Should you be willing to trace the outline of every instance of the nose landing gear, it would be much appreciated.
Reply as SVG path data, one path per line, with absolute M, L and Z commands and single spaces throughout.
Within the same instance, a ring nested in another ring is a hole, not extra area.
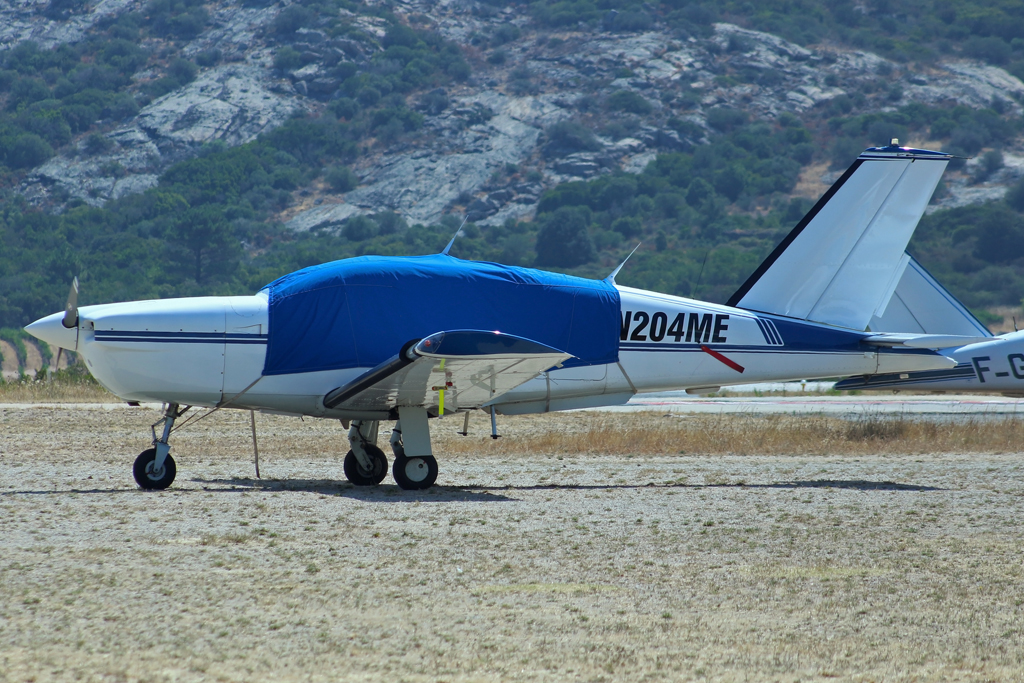
M 368 486 L 380 484 L 387 475 L 388 467 L 388 459 L 382 450 L 376 446 L 378 431 L 378 421 L 353 420 L 348 435 L 351 448 L 346 455 L 344 461 L 344 471 L 347 479 L 355 486 Z
M 142 452 L 135 461 L 133 468 L 133 475 L 140 488 L 150 490 L 160 490 L 168 488 L 174 480 L 176 475 L 176 465 L 174 459 L 170 456 L 168 440 L 176 419 L 189 410 L 190 406 L 180 409 L 178 404 L 167 404 L 163 418 L 152 425 L 151 430 L 153 434 L 153 447 Z M 156 434 L 156 427 L 163 425 L 162 435 L 158 438 Z

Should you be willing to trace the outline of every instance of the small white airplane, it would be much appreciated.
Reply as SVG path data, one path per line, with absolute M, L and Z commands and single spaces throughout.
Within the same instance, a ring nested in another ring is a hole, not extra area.
M 895 291 L 882 315 L 872 318 L 869 329 L 876 332 L 923 334 L 944 334 L 981 337 L 981 341 L 948 351 L 947 355 L 958 363 L 954 368 L 936 370 L 868 375 L 848 378 L 837 383 L 834 388 L 844 390 L 885 389 L 964 393 L 1001 393 L 1008 396 L 1024 396 L 1024 330 L 996 336 L 914 259 L 906 254 L 901 268 L 905 268 Z
M 124 400 L 166 403 L 163 419 L 153 426 L 152 446 L 136 458 L 133 475 L 142 489 L 164 489 L 177 473 L 168 440 L 176 422 L 190 407 L 229 408 L 351 421 L 343 471 L 354 485 L 378 485 L 387 474 L 388 459 L 377 445 L 379 420 L 398 420 L 391 437 L 394 480 L 403 489 L 425 489 L 434 483 L 439 470 L 431 448 L 428 418 L 480 409 L 489 412 L 495 437 L 495 414 L 522 414 L 622 404 L 637 393 L 684 389 L 702 394 L 725 385 L 763 381 L 944 370 L 954 364 L 933 349 L 962 345 L 978 338 L 948 335 L 890 335 L 863 332 L 874 314 L 889 302 L 906 245 L 950 157 L 946 154 L 898 147 L 893 145 L 865 150 L 725 306 L 615 285 L 618 268 L 604 281 L 454 258 L 447 253 L 414 257 L 358 257 L 311 267 L 283 276 L 252 296 L 171 299 L 78 307 L 75 287 L 66 310 L 40 319 L 25 329 L 52 345 L 78 352 L 97 381 Z

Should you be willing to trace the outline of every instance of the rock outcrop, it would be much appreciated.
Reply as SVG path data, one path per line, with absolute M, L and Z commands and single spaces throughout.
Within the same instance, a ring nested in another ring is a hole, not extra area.
M 0 5 L 0 49 L 8 49 L 19 42 L 31 40 L 44 49 L 60 44 L 79 42 L 97 22 L 143 4 L 137 0 L 99 0 L 91 5 L 64 16 L 55 16 L 47 11 L 50 4 L 49 0 L 14 0 Z
M 230 146 L 248 142 L 263 132 L 275 128 L 305 106 L 298 96 L 280 92 L 279 84 L 270 78 L 268 70 L 249 64 L 242 63 L 219 66 L 203 71 L 197 79 L 185 87 L 161 97 L 142 109 L 129 125 L 114 130 L 106 135 L 115 144 L 109 152 L 90 158 L 80 146 L 78 156 L 58 156 L 48 161 L 29 176 L 22 188 L 23 194 L 38 200 L 57 191 L 97 206 L 128 193 L 142 191 L 154 185 L 160 172 L 173 163 L 194 156 L 203 144 L 219 140 Z

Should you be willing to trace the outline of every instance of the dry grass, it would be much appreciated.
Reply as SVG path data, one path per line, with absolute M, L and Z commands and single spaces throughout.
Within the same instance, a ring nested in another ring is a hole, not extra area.
M 1002 453 L 1016 451 L 1024 440 L 1024 419 L 967 416 L 936 422 L 882 415 L 849 420 L 826 416 L 660 415 L 656 413 L 606 413 L 597 411 L 501 419 L 501 431 L 510 436 L 494 442 L 484 434 L 462 438 L 453 434 L 451 427 L 435 430 L 441 438 L 440 449 L 448 453 L 515 455 L 543 452 L 565 454 L 812 455 L 912 454 L 946 452 L 977 453 Z
M 0 403 L 33 403 L 37 402 L 56 403 L 96 403 L 119 402 L 118 398 L 99 385 L 93 382 L 37 381 L 30 380 L 21 382 L 0 383 Z

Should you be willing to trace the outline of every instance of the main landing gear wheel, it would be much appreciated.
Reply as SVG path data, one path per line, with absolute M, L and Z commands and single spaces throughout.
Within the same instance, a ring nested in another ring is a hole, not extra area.
M 392 474 L 399 487 L 406 490 L 421 490 L 429 488 L 435 483 L 438 473 L 438 465 L 436 459 L 432 456 L 399 456 L 394 460 Z
M 135 461 L 133 468 L 133 474 L 136 481 L 142 489 L 155 490 L 160 490 L 168 488 L 174 480 L 176 475 L 176 464 L 172 457 L 168 454 L 165 458 L 163 465 L 160 470 L 155 470 L 156 448 L 151 448 L 142 452 Z
M 388 467 L 387 457 L 381 449 L 371 444 L 364 444 L 363 447 L 372 460 L 372 466 L 369 471 L 363 468 L 351 449 L 346 455 L 344 461 L 344 471 L 347 478 L 354 486 L 368 486 L 380 484 L 387 475 Z

